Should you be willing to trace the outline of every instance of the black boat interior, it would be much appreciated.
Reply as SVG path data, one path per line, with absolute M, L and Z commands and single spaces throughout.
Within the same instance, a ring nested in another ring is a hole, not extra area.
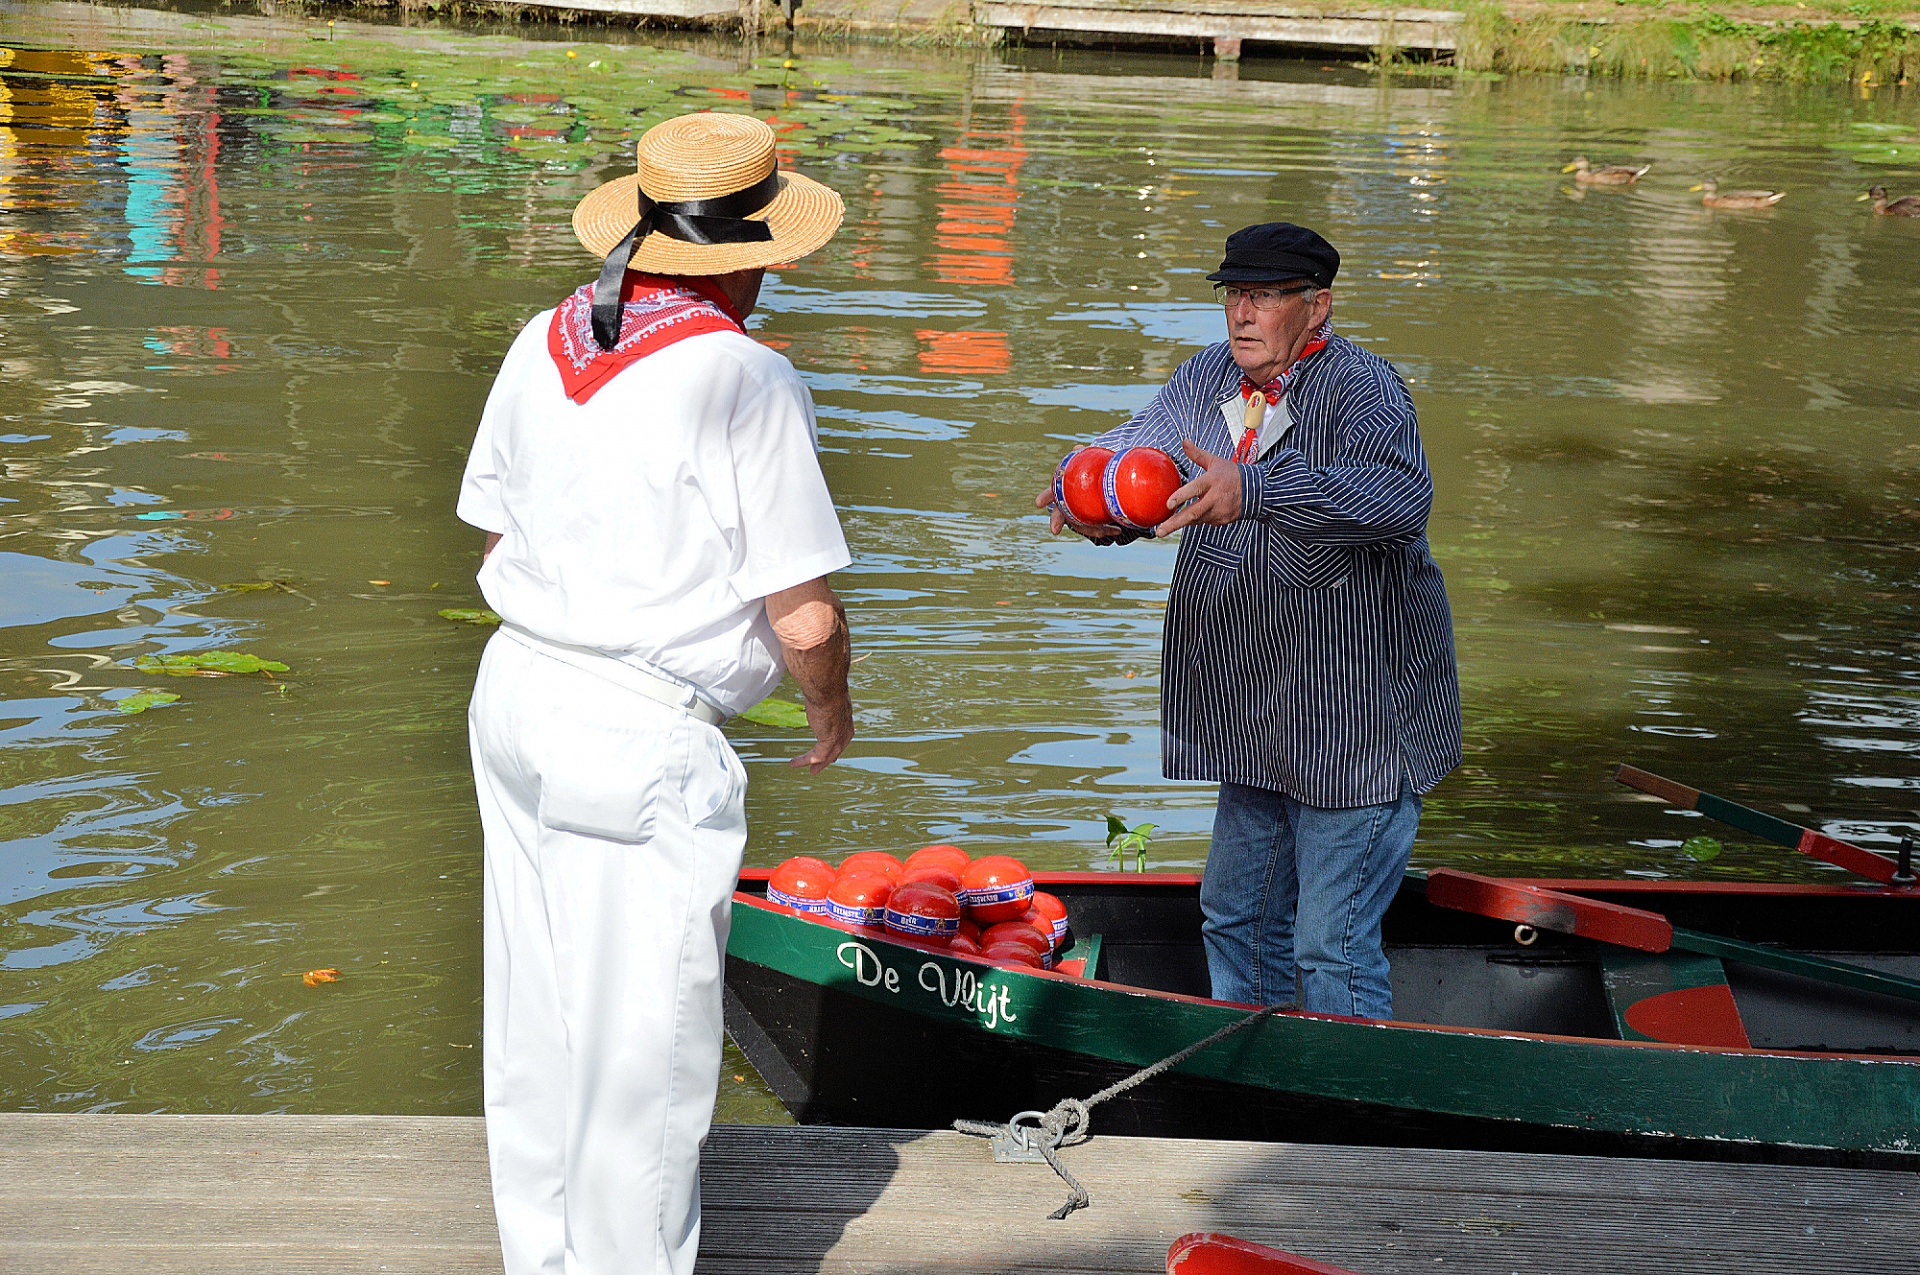
M 1518 934 L 1514 925 L 1434 907 L 1415 886 L 1398 896 L 1385 924 L 1397 1021 L 1620 1040 L 1620 1003 L 1660 958 L 1550 933 Z M 1612 901 L 1663 912 L 1677 924 L 1920 979 L 1920 935 L 1910 927 L 1911 901 L 1894 896 L 1747 896 L 1667 894 L 1653 898 L 1624 892 Z M 1738 963 L 1677 956 L 1728 986 L 1749 1040 L 1754 1047 L 1829 1052 L 1920 1054 L 1920 1003 Z M 1050 886 L 1066 902 L 1075 939 L 1099 936 L 1094 977 L 1112 983 L 1201 997 L 1209 995 L 1197 888 L 1104 882 Z

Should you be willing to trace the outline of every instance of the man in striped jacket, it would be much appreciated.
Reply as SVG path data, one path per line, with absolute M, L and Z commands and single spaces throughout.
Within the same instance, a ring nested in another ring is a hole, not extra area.
M 1410 395 L 1390 363 L 1333 333 L 1330 319 L 1339 253 L 1314 231 L 1275 222 L 1233 233 L 1215 281 L 1230 338 L 1189 358 L 1139 414 L 1095 441 L 1103 447 L 1154 446 L 1175 458 L 1185 479 L 1156 535 L 1184 529 L 1170 590 L 1163 648 L 1163 770 L 1168 778 L 1219 782 L 1220 794 L 1202 890 L 1203 934 L 1214 996 L 1245 1004 L 1299 1003 L 1307 1011 L 1383 1018 L 1391 1015 L 1391 992 L 1379 928 L 1408 862 L 1424 796 L 1461 761 L 1461 725 L 1451 619 L 1444 584 L 1424 536 L 1433 490 Z M 1132 537 L 1075 527 L 1092 539 L 1118 542 Z M 1070 525 L 1056 508 L 1052 530 Z

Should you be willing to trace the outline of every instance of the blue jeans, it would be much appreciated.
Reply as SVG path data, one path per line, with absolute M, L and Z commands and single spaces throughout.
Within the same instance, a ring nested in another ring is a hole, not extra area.
M 1381 941 L 1381 921 L 1399 886 L 1408 863 L 1423 801 L 1407 787 L 1396 802 L 1345 809 L 1324 809 L 1303 804 L 1277 791 L 1223 782 L 1201 889 L 1204 943 L 1214 998 L 1249 1004 L 1282 1004 L 1296 999 L 1296 963 L 1300 1007 L 1305 1011 L 1375 1018 L 1391 1017 L 1389 967 Z

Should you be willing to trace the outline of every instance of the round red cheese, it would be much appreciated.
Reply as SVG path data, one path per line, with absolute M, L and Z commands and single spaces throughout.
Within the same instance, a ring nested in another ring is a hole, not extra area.
M 1114 453 L 1105 447 L 1091 446 L 1077 449 L 1062 460 L 1057 468 L 1054 483 L 1054 502 L 1070 521 L 1082 526 L 1099 527 L 1109 525 L 1111 521 L 1103 488 L 1104 473 Z
M 1030 913 L 1045 921 L 1045 925 L 1036 927 L 1051 935 L 1056 949 L 1064 943 L 1068 928 L 1068 918 L 1066 906 L 1058 897 L 1048 892 L 1036 890 L 1030 905 Z
M 1151 447 L 1133 447 L 1119 452 L 1109 461 L 1103 475 L 1103 493 L 1110 521 L 1136 531 L 1148 530 L 1166 520 L 1172 512 L 1167 502 L 1183 482 L 1177 465 L 1165 453 Z
M 983 949 L 982 955 L 988 959 L 1005 964 L 1016 964 L 1035 969 L 1043 968 L 1041 958 L 1029 946 L 1019 943 L 1001 943 Z
M 878 927 L 884 924 L 886 907 L 895 887 L 887 877 L 876 872 L 844 869 L 828 892 L 828 913 L 836 920 L 853 925 Z
M 843 861 L 840 870 L 843 874 L 852 871 L 878 872 L 894 882 L 899 882 L 904 867 L 898 858 L 886 852 L 862 851 L 850 855 Z
M 938 886 L 957 896 L 960 886 L 960 876 L 946 867 L 924 863 L 917 867 L 910 864 L 904 869 L 900 882 L 903 885 L 919 882 L 924 882 Z
M 897 886 L 887 900 L 883 920 L 887 931 L 909 937 L 945 941 L 957 936 L 962 906 L 952 892 L 924 881 Z
M 960 897 L 974 919 L 985 925 L 1020 918 L 1028 910 L 1034 889 L 1031 873 L 1023 863 L 1009 856 L 994 855 L 974 860 L 963 875 Z
M 1032 948 L 1038 956 L 1051 952 L 1053 946 L 1050 937 L 1023 921 L 1006 921 L 989 926 L 982 934 L 981 945 L 983 949 L 1009 942 L 1026 944 Z
M 957 876 L 963 873 L 971 860 L 971 856 L 959 847 L 945 844 L 936 844 L 923 847 L 909 855 L 905 862 L 906 868 L 912 869 L 924 866 L 939 866 L 948 869 Z
M 832 866 L 819 859 L 805 856 L 795 856 L 784 861 L 775 868 L 769 879 L 767 897 L 769 902 L 786 907 L 803 914 L 824 914 L 828 911 L 827 892 L 839 874 Z

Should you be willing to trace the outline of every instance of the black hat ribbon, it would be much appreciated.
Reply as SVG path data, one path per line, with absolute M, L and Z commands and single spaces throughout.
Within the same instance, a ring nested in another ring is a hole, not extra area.
M 640 220 L 608 254 L 593 290 L 592 329 L 595 341 L 606 352 L 618 344 L 621 322 L 620 286 L 636 243 L 656 231 L 676 240 L 701 245 L 771 242 L 773 237 L 769 224 L 747 217 L 769 205 L 780 189 L 778 168 L 747 189 L 714 198 L 663 202 L 654 201 L 636 186 Z

